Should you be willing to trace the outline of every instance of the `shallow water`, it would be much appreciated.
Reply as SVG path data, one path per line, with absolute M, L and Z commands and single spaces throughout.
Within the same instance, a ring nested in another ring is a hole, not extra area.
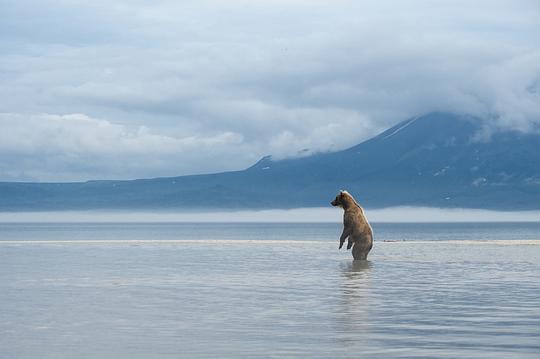
M 11 358 L 272 358 L 295 357 L 324 358 L 457 358 L 537 358 L 540 347 L 540 224 L 375 224 L 376 241 L 368 262 L 353 262 L 350 253 L 337 250 L 340 224 L 170 224 L 0 224 L 0 357 Z

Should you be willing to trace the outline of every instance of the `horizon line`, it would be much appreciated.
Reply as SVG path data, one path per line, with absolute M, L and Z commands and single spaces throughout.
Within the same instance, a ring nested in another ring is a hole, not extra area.
M 341 223 L 343 211 L 334 208 L 322 207 L 283 209 L 238 210 L 197 210 L 193 211 L 175 210 L 84 210 L 59 211 L 0 211 L 0 223 L 148 223 Z M 368 220 L 373 223 L 468 223 L 491 222 L 540 222 L 540 210 L 499 211 L 487 209 L 455 208 L 445 208 L 418 206 L 395 206 L 376 209 L 364 209 Z

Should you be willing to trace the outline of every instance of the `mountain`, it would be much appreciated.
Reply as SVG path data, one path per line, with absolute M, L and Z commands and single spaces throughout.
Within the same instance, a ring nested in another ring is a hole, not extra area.
M 540 209 L 540 135 L 513 131 L 495 132 L 488 138 L 481 136 L 482 125 L 479 119 L 469 116 L 446 113 L 432 113 L 404 121 L 373 138 L 343 151 L 317 154 L 300 158 L 277 160 L 267 156 L 246 170 L 213 174 L 123 181 L 93 181 L 74 183 L 32 183 L 0 182 L 0 210 L 137 209 L 283 208 L 327 206 L 339 189 L 347 189 L 367 208 L 403 205 L 480 208 L 508 210 L 527 209 Z

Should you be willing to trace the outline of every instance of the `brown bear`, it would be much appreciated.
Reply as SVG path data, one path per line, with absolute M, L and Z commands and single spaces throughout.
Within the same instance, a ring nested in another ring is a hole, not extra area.
M 372 229 L 365 216 L 362 208 L 348 192 L 342 190 L 331 203 L 332 206 L 338 206 L 344 208 L 344 228 L 340 238 L 340 242 L 339 249 L 341 249 L 346 238 L 348 238 L 347 250 L 353 246 L 352 251 L 353 258 L 356 260 L 365 260 L 373 245 L 373 234 Z

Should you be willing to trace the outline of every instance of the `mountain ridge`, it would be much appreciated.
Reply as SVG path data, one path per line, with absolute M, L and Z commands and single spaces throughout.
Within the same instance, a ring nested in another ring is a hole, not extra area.
M 245 170 L 208 174 L 129 180 L 95 180 L 84 182 L 60 183 L 0 182 L 0 210 L 131 209 L 135 208 L 168 209 L 196 209 L 285 208 L 325 206 L 339 189 L 347 189 L 365 206 L 375 208 L 401 205 L 501 209 L 540 209 L 540 135 L 510 131 L 493 133 L 489 142 L 476 139 L 482 128 L 481 120 L 472 116 L 447 113 L 431 113 L 426 115 L 410 118 L 361 143 L 341 151 L 318 153 L 307 156 L 277 160 L 267 155 Z

